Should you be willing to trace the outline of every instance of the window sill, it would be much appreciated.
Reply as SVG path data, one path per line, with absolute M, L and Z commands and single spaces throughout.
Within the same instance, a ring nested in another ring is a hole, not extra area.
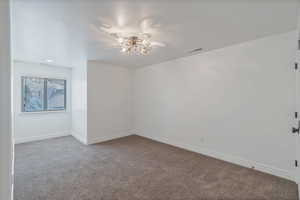
M 58 111 L 46 111 L 32 112 L 20 112 L 19 115 L 36 115 L 51 114 L 55 114 L 66 113 L 70 113 L 66 110 L 60 110 Z

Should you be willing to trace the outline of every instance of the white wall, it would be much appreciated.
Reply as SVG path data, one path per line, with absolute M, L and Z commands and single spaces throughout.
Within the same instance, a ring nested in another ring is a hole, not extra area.
M 10 104 L 11 96 L 10 88 L 11 82 L 11 73 L 10 36 L 10 15 L 9 0 L 2 0 L 0 3 L 0 92 L 1 96 L 0 101 L 0 200 L 7 200 L 11 199 L 11 190 L 12 178 L 11 174 L 12 164 L 12 148 L 11 125 L 11 102 Z
M 268 37 L 201 54 L 196 55 L 138 69 L 134 72 L 134 128 L 137 133 L 147 137 L 210 155 L 246 166 L 254 166 L 260 170 L 292 179 L 293 175 L 295 152 L 295 144 L 290 130 L 294 111 L 294 97 L 293 89 L 295 85 L 293 70 L 295 58 L 297 36 L 296 31 Z
M 78 66 L 73 68 L 72 73 L 72 135 L 84 144 L 87 144 L 87 71 L 86 64 L 81 65 L 83 66 Z
M 39 64 L 24 62 L 20 62 L 16 61 L 14 64 L 14 138 L 16 143 L 19 143 L 37 140 L 55 137 L 67 135 L 70 135 L 71 131 L 72 110 L 71 107 L 71 96 L 72 70 L 71 68 L 51 66 L 49 65 Z M 55 78 L 66 79 L 67 83 L 67 110 L 62 112 L 28 113 L 23 113 L 21 109 L 22 97 L 21 76 L 30 76 L 50 78 Z
M 132 89 L 131 84 L 131 70 L 123 67 L 114 66 L 90 61 L 92 62 L 88 62 L 88 74 L 87 78 L 88 88 L 87 92 L 88 100 L 88 143 L 94 143 L 128 135 L 132 125 L 131 104 Z

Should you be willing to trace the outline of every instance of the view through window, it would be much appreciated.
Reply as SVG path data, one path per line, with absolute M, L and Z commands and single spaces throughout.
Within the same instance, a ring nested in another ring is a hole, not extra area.
M 66 110 L 66 80 L 62 79 L 41 78 L 35 77 L 22 77 L 22 112 L 32 112 L 55 111 Z

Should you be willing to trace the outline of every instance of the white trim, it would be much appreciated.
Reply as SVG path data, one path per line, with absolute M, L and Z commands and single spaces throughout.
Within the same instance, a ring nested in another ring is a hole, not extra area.
M 198 153 L 212 157 L 232 163 L 245 167 L 250 168 L 252 168 L 256 170 L 283 178 L 293 181 L 294 181 L 294 176 L 292 172 L 268 165 L 254 161 L 235 156 L 228 154 L 226 154 L 209 149 L 191 145 L 180 142 L 175 141 L 171 141 L 170 139 L 158 137 L 151 137 L 143 135 L 139 135 L 147 138 L 157 141 L 181 148 Z
M 88 144 L 86 138 L 83 137 L 83 134 L 80 134 L 79 132 L 72 130 L 71 133 L 72 136 L 76 139 L 83 144 L 87 145 Z
M 43 140 L 53 138 L 66 136 L 70 135 L 70 131 L 66 131 L 57 133 L 43 135 L 37 136 L 25 137 L 19 138 L 15 138 L 14 140 L 14 144 L 26 143 L 29 142 Z
M 65 109 L 65 110 L 50 111 L 46 111 L 30 112 L 25 112 L 21 111 L 21 112 L 17 114 L 19 115 L 36 115 L 51 114 L 61 114 L 59 113 L 66 114 L 70 114 L 70 112 Z
M 299 194 L 300 196 L 300 184 L 298 183 L 297 182 L 298 190 L 298 197 L 300 197 Z
M 49 79 L 58 79 L 66 81 L 70 81 L 66 75 L 61 75 L 51 76 L 53 75 L 47 76 L 46 74 L 42 73 L 36 73 L 32 72 L 30 73 L 24 72 L 19 73 L 18 75 L 20 78 L 25 77 L 34 78 Z
M 89 139 L 87 143 L 88 144 L 95 144 L 111 140 L 125 137 L 131 135 L 132 135 L 132 134 L 129 129 L 129 131 L 121 132 L 117 132 L 109 134 L 105 136 L 102 135 L 102 136 L 95 138 Z

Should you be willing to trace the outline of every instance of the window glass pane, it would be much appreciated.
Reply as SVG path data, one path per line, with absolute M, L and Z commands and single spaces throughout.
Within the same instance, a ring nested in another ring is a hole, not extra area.
M 47 82 L 47 110 L 51 111 L 60 110 L 64 110 L 65 108 L 65 88 L 66 82 L 65 80 L 55 79 L 48 79 Z
M 44 94 L 44 79 L 38 78 L 27 77 L 23 77 L 22 79 L 23 83 L 23 111 L 26 112 L 32 112 L 43 111 L 44 109 L 44 100 L 43 102 Z

